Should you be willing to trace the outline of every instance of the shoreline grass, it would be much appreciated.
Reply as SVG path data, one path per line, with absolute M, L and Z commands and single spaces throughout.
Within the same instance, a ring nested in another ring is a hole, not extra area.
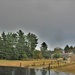
M 54 64 L 57 62 L 55 61 L 57 60 L 51 60 L 47 59 L 49 60 L 36 60 L 28 61 L 14 60 L 0 60 L 0 66 L 7 66 L 20 67 L 20 66 L 23 67 L 29 66 L 31 69 L 32 67 L 37 68 L 37 67 L 40 68 L 43 64 L 44 62 L 45 64 L 45 66 L 48 67 L 48 64 L 52 62 L 54 62 L 56 62 L 55 63 L 52 64 L 53 66 L 57 66 L 57 64 Z M 53 70 L 62 72 L 66 72 L 75 74 L 75 63 L 73 64 L 68 64 L 66 67 L 65 65 L 63 66 L 56 67 L 51 70 Z M 61 65 L 61 64 L 60 63 L 60 65 Z
M 72 65 L 69 65 L 57 68 L 54 70 L 57 71 L 69 73 L 75 74 L 75 64 L 70 64 Z
M 31 66 L 36 65 L 36 66 L 40 65 L 38 66 L 43 65 L 43 63 L 48 64 L 57 60 L 37 60 L 27 61 L 15 60 L 0 60 L 0 66 L 14 66 L 18 67 L 22 66 L 20 67 Z

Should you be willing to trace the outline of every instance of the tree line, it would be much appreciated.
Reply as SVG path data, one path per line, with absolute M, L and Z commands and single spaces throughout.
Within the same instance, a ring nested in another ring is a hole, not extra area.
M 64 49 L 65 53 L 75 53 L 75 45 L 74 47 L 72 46 L 66 45 Z
M 44 50 L 47 50 L 47 46 L 45 42 L 43 44 L 42 42 L 41 49 L 43 50 L 40 51 L 35 49 L 38 43 L 38 39 L 36 35 L 32 33 L 29 32 L 26 36 L 22 30 L 19 30 L 19 31 L 15 33 L 9 32 L 7 34 L 4 32 L 1 33 L 0 40 L 0 59 L 16 60 L 26 59 L 30 59 L 34 58 L 35 59 L 39 58 L 40 59 L 44 57 L 47 57 L 45 53 L 46 51 Z
M 38 42 L 38 37 L 34 34 L 29 32 L 29 33 L 25 35 L 23 31 L 22 30 L 18 30 L 20 31 L 14 33 L 10 32 L 7 33 L 7 34 L 4 32 L 1 33 L 0 40 L 0 59 L 15 60 L 19 60 L 34 59 L 40 59 L 44 58 L 47 59 L 51 58 L 51 56 L 53 53 L 55 58 L 59 58 L 61 53 L 62 53 L 63 49 L 61 48 L 54 48 L 54 51 L 48 50 L 48 44 L 47 46 L 46 42 L 42 42 L 41 47 L 40 45 L 40 50 L 36 50 L 36 49 Z M 64 49 L 65 53 L 70 52 L 74 52 L 75 54 L 75 47 L 71 47 L 73 46 L 69 47 L 67 44 Z

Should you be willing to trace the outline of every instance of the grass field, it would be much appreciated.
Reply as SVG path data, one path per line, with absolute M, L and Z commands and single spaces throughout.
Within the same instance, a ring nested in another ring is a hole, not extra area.
M 71 64 L 73 65 L 70 65 L 58 68 L 58 69 L 55 70 L 59 71 L 66 72 L 75 74 L 75 64 Z
M 36 67 L 44 65 L 42 64 L 45 63 L 45 65 L 50 65 L 48 64 L 52 62 L 53 64 L 51 65 L 55 66 L 53 65 L 57 65 L 56 62 L 56 60 L 35 60 L 29 61 L 25 61 L 13 60 L 15 61 L 11 60 L 0 60 L 0 66 L 9 66 L 20 67 L 21 66 L 22 67 L 29 66 L 29 67 L 34 65 L 34 63 Z M 60 68 L 55 68 L 55 70 L 60 71 L 66 72 L 73 73 L 75 74 L 75 64 L 70 64 L 70 65 L 59 67 Z M 60 65 L 62 65 L 61 62 Z
M 15 61 L 11 60 L 0 60 L 0 66 L 13 66 L 20 67 L 21 64 L 21 67 L 30 66 L 34 65 L 38 66 L 43 65 L 44 62 L 46 65 L 52 62 L 57 61 L 55 60 L 37 60 L 27 61 L 23 61 L 13 60 Z

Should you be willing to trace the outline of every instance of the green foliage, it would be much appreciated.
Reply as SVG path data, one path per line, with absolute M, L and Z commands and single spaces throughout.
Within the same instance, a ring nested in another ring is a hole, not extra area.
M 73 52 L 74 54 L 74 50 L 75 50 L 73 46 L 70 46 L 70 48 L 67 44 L 64 49 L 65 53 L 68 53 Z
M 60 54 L 63 52 L 62 49 L 57 47 L 58 48 L 54 48 L 54 52 Z
M 67 44 L 64 49 L 65 51 L 65 53 L 67 53 L 69 49 L 69 46 Z
M 34 53 L 34 59 L 42 59 L 43 57 L 41 51 L 35 50 Z
M 47 50 L 44 54 L 44 58 L 49 59 L 51 56 L 51 51 L 48 50 L 48 52 Z
M 32 57 L 33 59 L 34 51 L 38 43 L 38 40 L 36 35 L 31 33 L 28 33 L 27 36 L 27 45 L 29 49 L 28 50 L 30 51 L 28 51 L 30 55 L 31 59 Z
M 17 33 L 17 38 L 18 36 L 17 40 L 16 49 L 18 51 L 19 55 L 19 59 L 21 59 L 25 57 L 26 57 L 25 46 L 25 38 L 24 31 L 23 33 L 20 29 Z
M 4 31 L 3 30 L 2 36 L 2 40 L 5 41 L 6 41 L 6 36 Z
M 41 49 L 45 51 L 47 50 L 47 45 L 44 41 L 41 45 Z
M 54 58 L 57 58 L 55 59 L 60 58 L 60 54 L 55 53 L 54 56 Z
M 45 58 L 49 58 L 50 56 L 50 54 L 49 54 L 47 49 L 48 47 L 46 43 L 44 42 L 42 43 L 40 49 L 41 47 L 42 56 Z
M 40 50 L 42 51 L 36 50 L 35 49 L 38 43 L 38 39 L 36 35 L 32 33 L 29 32 L 26 36 L 22 30 L 19 30 L 19 31 L 15 33 L 9 32 L 7 34 L 4 32 L 3 31 L 0 37 L 0 59 L 16 60 L 21 60 L 30 58 L 31 59 L 35 58 L 33 59 L 39 59 L 46 58 L 47 59 L 51 57 L 51 54 L 53 54 L 55 58 L 59 58 L 62 52 L 62 49 L 60 48 L 55 48 L 54 51 L 50 51 L 46 48 L 48 48 L 48 44 L 47 46 L 46 42 L 43 42 L 41 45 Z M 66 53 L 69 52 L 74 52 L 75 54 L 75 47 L 71 46 L 69 47 L 67 44 L 64 49 L 64 50 Z
M 57 47 L 57 48 L 54 49 L 54 58 L 56 58 L 56 59 L 61 57 L 62 49 Z
M 31 33 L 29 33 L 26 35 L 23 34 L 25 33 L 21 30 L 19 30 L 19 31 L 15 33 L 11 33 L 11 31 L 9 34 L 9 31 L 6 35 L 5 32 L 2 33 L 0 37 L 0 59 L 9 59 L 7 60 L 12 59 L 10 60 L 23 59 L 30 58 L 31 57 L 32 58 L 34 54 L 34 51 L 38 43 L 37 42 L 38 40 L 36 35 Z

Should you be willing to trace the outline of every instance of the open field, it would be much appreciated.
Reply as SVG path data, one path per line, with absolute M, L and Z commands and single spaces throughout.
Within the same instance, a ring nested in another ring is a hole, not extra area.
M 15 61 L 11 60 L 0 60 L 0 66 L 12 66 L 21 67 L 19 66 L 23 67 L 27 66 L 31 66 L 36 65 L 34 66 L 39 66 L 43 65 L 43 62 L 46 66 L 47 65 L 52 62 L 55 63 L 57 61 L 55 60 L 37 60 L 27 61 L 23 61 L 13 60 Z

